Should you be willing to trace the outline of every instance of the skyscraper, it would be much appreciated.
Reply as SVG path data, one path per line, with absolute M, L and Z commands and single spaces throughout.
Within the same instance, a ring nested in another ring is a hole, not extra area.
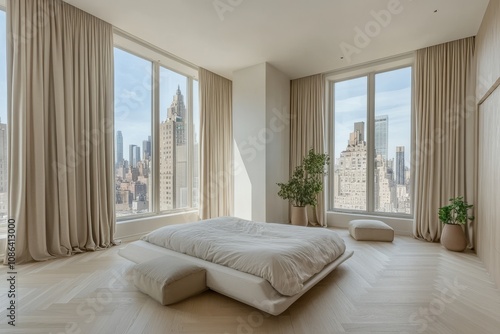
M 367 157 L 368 148 L 366 141 L 362 140 L 364 127 L 364 122 L 354 123 L 354 131 L 350 133 L 347 148 L 341 152 L 335 163 L 333 178 L 334 187 L 333 191 L 334 205 L 335 209 L 360 210 L 367 210 L 367 185 L 367 174 L 372 172 L 368 170 Z M 385 160 L 380 152 L 374 160 L 373 196 L 374 211 L 379 212 L 411 213 L 411 198 L 408 187 L 405 183 L 407 179 L 405 175 L 406 171 L 404 155 L 404 146 L 397 146 L 396 151 L 396 159 Z M 396 170 L 392 169 L 395 164 Z
M 168 109 L 168 119 L 176 123 L 175 132 L 176 132 L 175 137 L 177 145 L 182 145 L 186 144 L 185 126 L 186 116 L 186 108 L 184 102 L 184 98 L 180 90 L 179 85 L 176 94 L 173 98 L 171 105 Z
M 135 152 L 134 159 L 134 167 L 138 167 L 138 163 L 141 161 L 140 148 L 139 146 L 135 146 L 135 150 L 134 154 Z
M 149 160 L 151 156 L 151 135 L 150 137 L 149 135 L 148 140 L 144 140 L 142 143 L 143 159 L 144 160 Z
M 135 167 L 137 162 L 135 158 L 135 156 L 136 150 L 135 152 L 136 145 L 132 145 L 134 144 L 130 145 L 129 146 L 129 164 L 130 168 Z
M 346 150 L 342 151 L 335 170 L 334 181 L 336 188 L 334 196 L 335 207 L 340 209 L 359 210 L 366 210 L 366 177 L 367 155 L 367 145 L 364 139 L 364 122 L 359 122 L 354 124 L 354 132 L 350 133 L 349 140 Z
M 121 131 L 117 131 L 116 138 L 116 143 L 117 155 L 116 164 L 117 166 L 122 164 L 123 162 L 123 136 Z
M 383 115 L 381 116 L 375 116 L 375 155 L 381 155 L 386 161 L 388 158 L 388 115 Z
M 354 133 L 357 133 L 357 140 L 360 142 L 365 140 L 365 123 L 363 122 L 357 122 L 355 123 L 354 124 Z
M 178 88 L 171 104 L 167 111 L 167 119 L 160 124 L 160 141 L 159 145 L 160 153 L 160 210 L 170 210 L 176 208 L 181 208 L 187 206 L 187 151 L 185 127 L 185 123 L 186 109 L 184 103 L 184 98 L 179 88 Z
M 396 184 L 403 185 L 405 184 L 405 161 L 404 150 L 404 146 L 397 146 L 396 149 Z

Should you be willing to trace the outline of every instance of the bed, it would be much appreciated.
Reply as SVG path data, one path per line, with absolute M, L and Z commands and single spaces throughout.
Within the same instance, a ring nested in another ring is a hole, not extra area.
M 289 225 L 254 222 L 231 217 L 222 217 L 193 223 L 167 226 L 151 232 L 140 240 L 131 243 L 118 251 L 120 255 L 136 263 L 140 263 L 162 256 L 171 256 L 206 269 L 207 288 L 273 315 L 280 314 L 312 287 L 354 253 L 346 249 L 343 240 L 333 231 L 320 228 L 308 228 Z

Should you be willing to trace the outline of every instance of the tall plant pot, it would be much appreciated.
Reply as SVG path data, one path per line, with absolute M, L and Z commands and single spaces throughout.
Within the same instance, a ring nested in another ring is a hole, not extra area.
M 460 252 L 464 251 L 467 245 L 467 241 L 463 230 L 461 225 L 457 224 L 444 224 L 444 226 L 441 237 L 441 244 L 448 250 Z
M 307 212 L 306 207 L 300 207 L 292 206 L 291 211 L 291 224 L 294 225 L 303 226 L 307 226 L 308 222 L 307 216 Z

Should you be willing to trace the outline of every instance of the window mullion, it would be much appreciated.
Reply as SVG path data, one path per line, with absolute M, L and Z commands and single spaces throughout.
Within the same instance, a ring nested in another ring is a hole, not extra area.
M 331 119 L 329 122 L 329 138 L 328 142 L 329 144 L 329 153 L 332 158 L 330 165 L 330 169 L 328 177 L 329 183 L 328 200 L 328 204 L 332 211 L 335 209 L 334 197 L 335 171 L 335 167 L 336 163 L 335 158 L 335 135 L 334 131 L 335 127 L 335 105 L 334 101 L 335 93 L 335 83 L 332 81 L 328 81 L 328 88 L 330 92 L 328 98 L 328 103 L 329 115 Z
M 375 77 L 374 73 L 369 73 L 368 78 L 367 121 L 367 176 L 367 212 L 374 212 L 375 204 L 374 194 L 375 164 Z
M 187 116 L 188 118 L 186 123 L 187 125 L 186 135 L 188 139 L 187 146 L 188 144 L 188 150 L 187 169 L 188 173 L 187 180 L 187 199 L 188 207 L 193 208 L 193 176 L 194 146 L 193 148 L 194 142 L 193 119 L 193 79 L 190 77 L 188 77 L 187 88 L 187 97 L 188 95 L 187 104 Z
M 160 147 L 159 149 L 160 135 L 159 127 L 160 121 L 160 104 L 159 100 L 160 96 L 160 87 L 159 62 L 153 62 L 152 81 L 152 95 L 153 101 L 152 120 L 152 129 L 153 139 L 151 144 L 152 148 L 151 149 L 153 153 L 151 158 L 153 167 L 152 169 L 153 181 L 151 185 L 152 187 L 152 200 L 153 206 L 152 211 L 157 214 L 160 212 L 160 193 L 159 195 L 160 188 L 159 184 L 160 180 Z

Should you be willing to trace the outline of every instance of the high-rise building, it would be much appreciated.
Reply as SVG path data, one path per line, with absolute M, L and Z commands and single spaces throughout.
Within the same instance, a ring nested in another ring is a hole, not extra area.
M 148 140 L 144 140 L 142 144 L 143 158 L 143 160 L 149 160 L 151 157 L 151 135 L 150 137 L 149 135 Z
M 168 109 L 168 119 L 176 123 L 175 130 L 175 137 L 177 145 L 182 145 L 186 144 L 185 124 L 186 118 L 186 108 L 184 102 L 184 98 L 180 90 L 179 85 L 176 94 L 173 98 L 171 105 Z
M 347 147 L 336 160 L 333 178 L 333 188 L 334 205 L 335 209 L 358 210 L 367 210 L 367 176 L 369 172 L 367 168 L 367 155 L 368 149 L 366 141 L 362 140 L 364 136 L 364 122 L 354 123 L 354 132 L 350 133 Z M 396 150 L 396 161 L 386 159 L 379 152 L 375 159 L 373 184 L 374 204 L 374 210 L 378 212 L 411 213 L 411 198 L 408 185 L 404 184 L 407 178 L 405 174 L 409 172 L 404 165 L 404 146 L 398 146 Z M 392 167 L 397 166 L 395 171 Z
M 367 154 L 367 144 L 364 140 L 364 122 L 359 122 L 354 124 L 354 132 L 350 133 L 348 145 L 345 151 L 341 152 L 335 170 L 334 180 L 336 188 L 334 192 L 334 199 L 335 207 L 340 209 L 359 210 L 366 210 L 366 188 L 367 182 L 366 178 Z
M 387 163 L 388 161 L 383 158 L 381 154 L 376 157 L 375 165 L 376 169 L 375 170 L 374 182 L 375 198 L 374 196 L 375 204 L 375 211 L 382 212 L 394 212 L 395 208 L 395 204 L 397 200 L 396 193 L 396 188 L 394 187 L 394 183 L 393 170 L 389 168 Z
M 375 152 L 376 156 L 381 155 L 386 161 L 388 158 L 388 115 L 384 115 L 380 116 L 375 116 Z
M 354 123 L 354 133 L 357 133 L 357 139 L 360 143 L 361 142 L 365 140 L 365 123 L 363 122 L 358 122 Z
M 187 206 L 187 151 L 185 125 L 186 109 L 184 103 L 184 98 L 179 87 L 167 112 L 167 119 L 160 124 L 160 141 L 159 145 L 160 151 L 160 210 L 170 210 Z
M 135 146 L 135 150 L 134 161 L 135 162 L 134 167 L 138 167 L 138 163 L 141 161 L 141 157 L 140 150 L 141 150 L 139 146 Z
M 129 168 L 136 167 L 137 160 L 135 158 L 136 150 L 134 149 L 138 146 L 132 144 L 130 145 L 129 146 Z
M 400 185 L 404 185 L 405 183 L 405 161 L 404 146 L 397 146 L 396 149 L 396 184 Z
M 117 152 L 116 165 L 118 166 L 122 164 L 123 162 L 123 136 L 121 131 L 117 131 L 116 138 L 116 148 Z

